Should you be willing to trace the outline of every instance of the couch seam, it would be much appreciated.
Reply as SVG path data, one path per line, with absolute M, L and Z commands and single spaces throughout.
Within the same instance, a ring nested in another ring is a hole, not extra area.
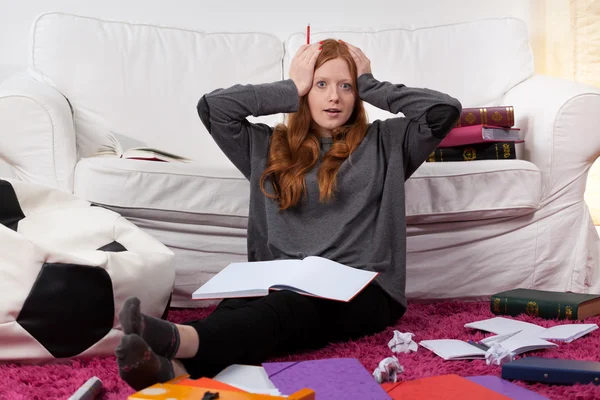
M 422 176 L 413 176 L 409 179 L 425 179 L 446 178 L 459 177 L 479 175 L 489 174 L 501 172 L 531 172 L 541 174 L 541 171 L 538 169 L 527 169 L 521 168 L 519 169 L 499 169 L 491 171 L 484 171 L 473 173 L 466 172 L 458 174 L 450 175 L 444 175 Z
M 9 95 L 0 97 L 3 99 L 6 98 L 22 98 L 30 101 L 39 106 L 44 110 L 47 115 L 49 120 L 50 120 L 50 124 L 52 128 L 52 136 L 51 141 L 52 147 L 52 160 L 54 172 L 54 178 L 57 184 L 60 184 L 57 173 L 56 160 L 55 134 L 55 122 L 46 106 L 34 99 L 30 97 L 21 95 Z
M 165 175 L 169 176 L 173 175 L 180 176 L 197 178 L 214 179 L 222 179 L 239 181 L 244 182 L 249 182 L 245 177 L 214 177 L 202 175 L 197 175 L 187 174 L 168 172 L 144 171 L 136 170 L 131 170 L 123 168 L 110 168 L 103 166 L 96 166 L 95 169 L 99 170 L 108 171 L 112 171 L 116 170 L 136 173 L 140 173 L 156 175 Z M 87 157 L 81 160 L 88 160 L 96 158 L 114 158 L 112 157 L 104 157 L 99 156 L 95 157 Z M 113 157 L 116 159 L 121 159 L 118 157 Z
M 241 32 L 227 31 L 211 31 L 209 32 L 205 31 L 166 25 L 161 25 L 149 23 L 136 22 L 132 22 L 119 19 L 107 19 L 85 15 L 63 12 L 47 12 L 39 15 L 34 24 L 35 31 L 37 34 L 37 24 L 42 17 L 49 16 L 58 15 L 86 19 L 109 24 L 121 24 L 131 26 L 149 27 L 170 30 L 202 34 L 206 36 L 217 35 L 237 35 L 254 34 L 271 37 L 281 42 L 281 40 L 276 35 L 261 31 L 245 31 Z
M 543 200 L 548 198 L 550 182 L 552 177 L 554 173 L 555 161 L 555 137 L 554 133 L 556 130 L 558 121 L 562 115 L 564 109 L 568 106 L 570 102 L 580 97 L 589 96 L 600 96 L 600 93 L 589 92 L 585 92 L 587 93 L 582 93 L 572 96 L 566 100 L 564 102 L 558 110 L 555 116 L 552 126 L 552 132 L 551 139 L 552 137 L 551 153 L 550 168 L 550 172 L 548 176 L 548 186 L 544 189 Z

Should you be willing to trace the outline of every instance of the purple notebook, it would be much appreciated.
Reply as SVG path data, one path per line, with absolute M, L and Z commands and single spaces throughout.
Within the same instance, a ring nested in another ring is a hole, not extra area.
M 336 399 L 359 400 L 392 400 L 389 396 L 357 359 L 351 358 L 333 358 L 328 359 L 293 362 L 262 363 L 262 365 L 270 379 L 283 395 L 289 395 L 303 388 L 309 388 L 315 391 L 316 398 L 320 400 Z
M 466 379 L 478 384 L 512 399 L 535 400 L 543 400 L 548 398 L 537 393 L 505 380 L 502 379 L 496 376 L 474 376 L 470 377 L 466 377 Z

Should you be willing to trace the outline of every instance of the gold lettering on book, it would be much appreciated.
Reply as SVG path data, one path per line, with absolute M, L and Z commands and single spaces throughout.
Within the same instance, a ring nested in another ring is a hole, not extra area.
M 511 154 L 510 144 L 505 143 L 501 146 L 503 146 L 503 150 L 504 158 L 510 158 Z
M 472 161 L 476 159 L 476 157 L 477 157 L 475 148 L 470 147 L 466 147 L 463 152 L 463 159 L 466 161 Z
M 493 301 L 493 309 L 494 313 L 498 314 L 501 312 L 500 309 L 501 299 L 499 298 L 494 298 Z
M 526 310 L 526 314 L 534 316 L 539 316 L 539 309 L 538 305 L 535 301 L 531 301 L 527 303 Z
M 565 309 L 565 318 L 568 319 L 573 319 L 573 314 L 572 307 L 570 306 L 566 306 Z
M 558 305 L 557 319 L 560 319 L 561 311 L 560 302 Z
M 487 110 L 485 107 L 483 110 L 483 124 L 486 125 L 488 124 L 488 121 Z
M 497 123 L 503 119 L 502 115 L 497 111 L 495 111 L 492 115 L 491 119 Z
M 476 118 L 473 113 L 469 112 L 465 117 L 465 122 L 466 120 L 467 124 L 473 124 L 475 122 Z
M 514 108 L 512 107 L 506 107 L 507 117 L 509 125 L 514 125 Z
M 430 162 L 434 162 L 436 161 L 435 156 L 435 151 L 433 152 L 429 155 L 428 160 Z

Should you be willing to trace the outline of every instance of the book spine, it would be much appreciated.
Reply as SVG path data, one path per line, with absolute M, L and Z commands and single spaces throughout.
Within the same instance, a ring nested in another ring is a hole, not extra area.
M 459 127 L 475 125 L 489 125 L 509 128 L 514 126 L 514 108 L 511 106 L 496 106 L 498 107 L 475 108 L 466 108 L 462 110 L 460 117 L 455 126 L 455 127 Z
M 549 301 L 492 296 L 490 306 L 491 312 L 496 315 L 502 315 L 517 316 L 521 314 L 525 314 L 546 319 L 557 319 L 574 320 L 578 319 L 578 304 L 567 304 Z
M 499 159 L 516 159 L 515 142 L 496 142 L 494 143 L 488 143 L 468 145 L 452 147 L 436 148 L 429 156 L 426 161 L 431 162 L 467 161 Z

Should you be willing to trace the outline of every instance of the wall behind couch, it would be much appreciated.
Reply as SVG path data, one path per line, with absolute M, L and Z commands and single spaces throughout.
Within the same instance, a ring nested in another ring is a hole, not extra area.
M 49 11 L 60 11 L 103 18 L 125 20 L 174 26 L 207 31 L 270 31 L 282 38 L 304 29 L 304 24 L 310 22 L 313 30 L 323 30 L 341 27 L 382 28 L 421 26 L 467 21 L 477 19 L 511 16 L 524 20 L 529 26 L 534 47 L 543 37 L 543 11 L 546 0 L 418 0 L 347 0 L 332 2 L 317 0 L 292 1 L 286 0 L 179 0 L 175 1 L 155 0 L 0 0 L 0 82 L 27 64 L 28 37 L 30 26 L 38 14 Z M 295 12 L 294 23 L 290 23 L 287 17 Z M 543 54 L 538 58 L 543 62 Z

